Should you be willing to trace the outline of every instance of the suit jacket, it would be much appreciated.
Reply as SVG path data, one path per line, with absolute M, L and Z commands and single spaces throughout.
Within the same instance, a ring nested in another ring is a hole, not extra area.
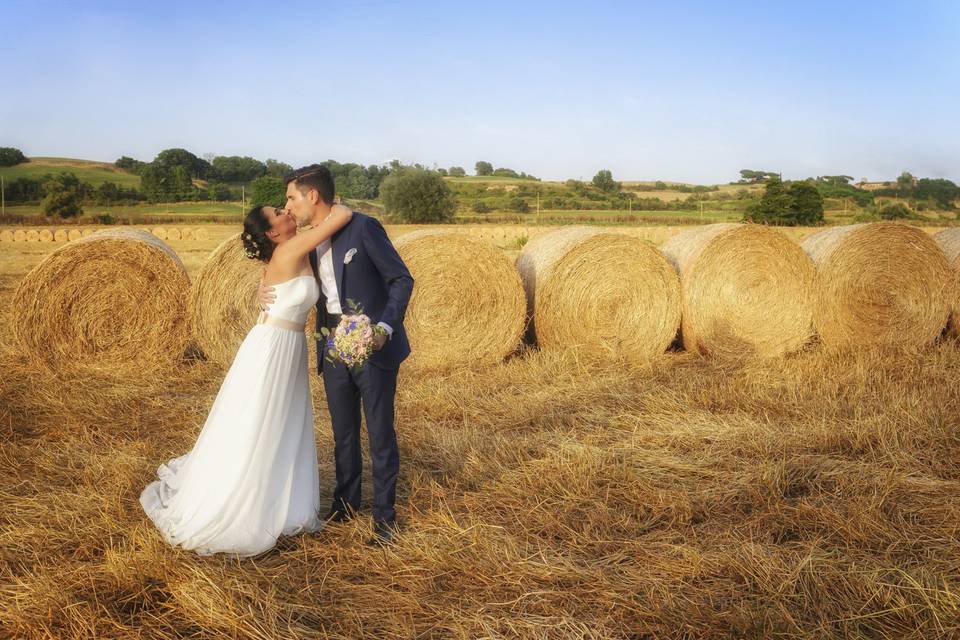
M 379 220 L 355 211 L 350 221 L 331 237 L 333 268 L 342 310 L 345 314 L 351 313 L 348 299 L 357 303 L 374 324 L 381 321 L 392 327 L 393 333 L 382 348 L 374 354 L 368 362 L 384 369 L 395 369 L 410 354 L 410 347 L 403 323 L 405 312 L 413 289 L 414 281 L 403 261 L 392 244 Z M 322 293 L 317 303 L 317 332 L 327 324 L 326 295 Z M 318 340 L 318 371 L 322 373 L 326 351 L 325 344 Z M 315 268 L 319 257 L 315 250 L 311 255 L 311 262 Z M 348 263 L 344 263 L 345 256 L 354 249 Z

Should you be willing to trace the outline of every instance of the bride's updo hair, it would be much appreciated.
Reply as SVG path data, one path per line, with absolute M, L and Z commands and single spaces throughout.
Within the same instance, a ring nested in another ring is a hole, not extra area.
M 244 220 L 244 231 L 241 237 L 247 258 L 268 262 L 271 257 L 276 244 L 267 236 L 267 232 L 271 230 L 271 225 L 264 214 L 262 206 L 255 206 L 248 212 Z

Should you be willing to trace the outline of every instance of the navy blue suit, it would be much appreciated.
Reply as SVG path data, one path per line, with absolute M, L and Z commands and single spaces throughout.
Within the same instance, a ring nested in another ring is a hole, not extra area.
M 383 321 L 393 329 L 392 335 L 356 375 L 341 363 L 326 361 L 324 342 L 318 341 L 318 371 L 322 373 L 335 439 L 336 483 L 333 508 L 358 510 L 360 505 L 362 464 L 360 440 L 361 406 L 366 420 L 374 483 L 373 516 L 378 522 L 395 520 L 394 508 L 399 461 L 399 454 L 394 426 L 394 400 L 399 366 L 411 351 L 403 324 L 404 315 L 415 283 L 379 221 L 355 211 L 350 222 L 332 236 L 331 243 L 333 267 L 342 313 L 352 313 L 347 299 L 356 302 L 374 323 Z M 325 297 L 322 293 L 317 305 L 317 329 L 329 325 Z M 355 249 L 349 262 L 344 264 L 345 254 Z M 313 251 L 310 261 L 316 265 L 317 255 Z

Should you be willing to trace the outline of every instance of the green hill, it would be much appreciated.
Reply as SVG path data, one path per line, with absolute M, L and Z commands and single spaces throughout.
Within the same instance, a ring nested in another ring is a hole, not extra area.
M 43 175 L 49 173 L 69 172 L 74 174 L 82 181 L 90 183 L 96 187 L 108 181 L 126 188 L 140 188 L 140 177 L 124 171 L 109 163 L 66 158 L 40 157 L 30 158 L 28 162 L 10 167 L 0 168 L 0 173 L 6 180 L 11 181 L 20 178 L 27 178 L 38 179 Z

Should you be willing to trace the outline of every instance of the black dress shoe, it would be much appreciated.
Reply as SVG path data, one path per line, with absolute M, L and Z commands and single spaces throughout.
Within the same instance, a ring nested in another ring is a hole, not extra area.
M 371 546 L 385 546 L 391 544 L 394 540 L 397 534 L 397 528 L 396 521 L 393 520 L 389 521 L 375 521 L 373 530 L 374 534 L 372 538 L 368 540 L 367 544 Z

